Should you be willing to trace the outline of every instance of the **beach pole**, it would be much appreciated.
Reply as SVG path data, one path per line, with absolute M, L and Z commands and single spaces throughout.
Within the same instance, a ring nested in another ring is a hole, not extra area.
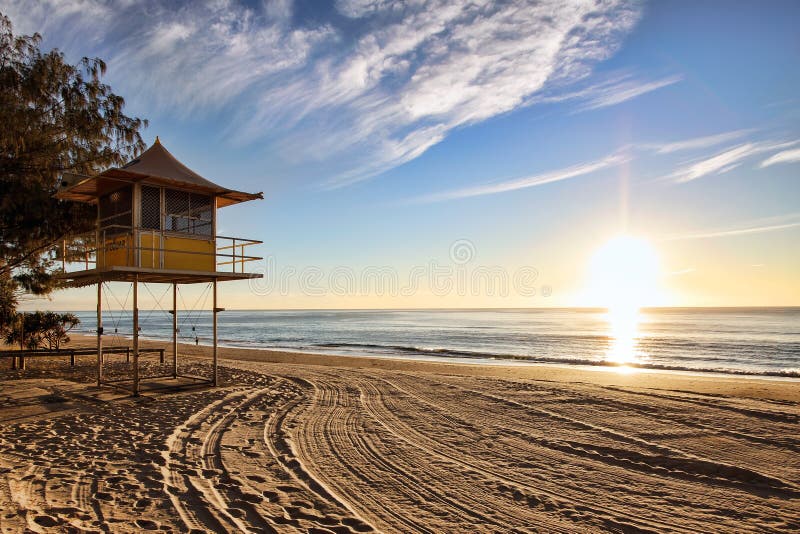
M 172 320 L 173 338 L 172 343 L 173 347 L 173 378 L 177 379 L 178 363 L 178 330 L 177 307 L 177 283 L 173 281 L 173 315 Z
M 11 359 L 11 368 L 12 370 L 16 370 L 17 369 L 18 357 L 17 355 L 13 355 Z M 22 349 L 23 348 L 19 349 L 22 350 Z
M 97 307 L 96 311 L 97 315 L 97 386 L 100 387 L 102 382 L 103 374 L 102 341 L 103 326 L 102 325 L 102 287 L 103 281 L 98 279 L 97 290 Z
M 133 288 L 133 396 L 139 396 L 139 335 L 138 282 L 138 274 L 134 275 Z
M 25 370 L 26 366 L 24 354 L 24 337 L 25 333 L 24 326 L 25 315 L 24 312 L 21 316 L 20 327 L 20 342 L 19 369 L 21 370 Z
M 216 387 L 218 382 L 217 369 L 218 356 L 217 353 L 218 336 L 217 331 L 217 314 L 218 310 L 217 295 L 217 279 L 214 277 L 213 284 L 213 341 L 212 364 L 213 368 L 212 381 L 212 385 Z

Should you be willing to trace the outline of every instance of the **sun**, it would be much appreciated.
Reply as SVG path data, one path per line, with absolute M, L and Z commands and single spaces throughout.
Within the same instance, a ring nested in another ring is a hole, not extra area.
M 647 356 L 640 353 L 639 344 L 640 307 L 657 302 L 660 271 L 658 255 L 652 245 L 644 239 L 631 236 L 623 235 L 611 239 L 596 251 L 589 263 L 589 292 L 588 297 L 592 303 L 608 309 L 606 319 L 608 326 L 609 346 L 604 356 L 606 360 L 622 366 L 640 362 Z
M 609 240 L 596 251 L 590 260 L 588 276 L 589 284 L 587 297 L 595 305 L 616 310 L 637 310 L 642 306 L 655 304 L 659 299 L 659 282 L 660 274 L 659 259 L 654 247 L 645 239 L 627 235 L 620 235 Z

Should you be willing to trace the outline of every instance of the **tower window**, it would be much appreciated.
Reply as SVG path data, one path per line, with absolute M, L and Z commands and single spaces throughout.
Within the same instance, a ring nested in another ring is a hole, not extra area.
M 99 198 L 98 206 L 99 212 L 99 228 L 105 231 L 105 235 L 113 235 L 130 231 L 132 224 L 132 190 L 131 186 L 126 186 L 104 195 Z
M 213 235 L 213 197 L 184 191 L 165 189 L 165 230 L 170 231 L 198 235 L 209 236 Z

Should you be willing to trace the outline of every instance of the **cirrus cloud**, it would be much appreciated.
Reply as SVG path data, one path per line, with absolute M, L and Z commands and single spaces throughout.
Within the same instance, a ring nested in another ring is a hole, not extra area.
M 630 157 L 623 150 L 608 155 L 599 159 L 574 165 L 564 168 L 524 177 L 509 180 L 490 183 L 427 195 L 413 200 L 415 202 L 425 203 L 496 194 L 539 186 L 589 175 L 608 168 L 615 167 L 629 161 Z
M 800 141 L 792 141 L 768 142 L 748 142 L 732 147 L 728 147 L 723 151 L 712 156 L 704 158 L 682 166 L 668 177 L 678 183 L 686 183 L 706 176 L 723 174 L 739 166 L 743 161 L 756 155 L 779 150 L 797 145 Z
M 800 213 L 791 213 L 783 215 L 765 218 L 747 222 L 733 227 L 724 228 L 665 236 L 661 241 L 678 241 L 717 238 L 747 235 L 778 231 L 800 227 Z
M 762 168 L 781 163 L 791 163 L 800 161 L 800 149 L 792 149 L 779 152 L 762 161 L 759 166 Z
M 98 55 L 109 58 L 109 74 L 114 86 L 138 105 L 166 117 L 181 119 L 199 116 L 223 117 L 221 135 L 289 161 L 317 161 L 326 171 L 325 187 L 334 188 L 360 181 L 415 158 L 459 128 L 535 103 L 539 94 L 557 95 L 588 76 L 593 66 L 613 54 L 640 16 L 641 5 L 631 0 L 544 0 L 515 2 L 428 0 L 340 0 L 334 5 L 338 13 L 308 12 L 287 0 L 248 3 L 232 0 L 165 4 L 157 1 L 105 0 L 57 0 L 0 2 L 0 6 L 23 31 L 44 30 L 49 43 L 58 44 L 74 55 Z M 586 110 L 616 104 L 679 81 L 678 77 L 640 81 L 630 78 L 583 96 Z

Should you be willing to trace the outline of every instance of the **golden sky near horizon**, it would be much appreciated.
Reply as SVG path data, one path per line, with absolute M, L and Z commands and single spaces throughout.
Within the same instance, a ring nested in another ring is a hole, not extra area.
M 759 242 L 759 235 L 712 241 L 701 239 L 655 242 L 640 238 L 612 238 L 587 252 L 561 247 L 559 262 L 513 261 L 485 264 L 475 260 L 459 263 L 449 258 L 436 262 L 429 261 L 407 268 L 392 269 L 380 264 L 348 267 L 340 265 L 332 267 L 282 265 L 273 258 L 255 267 L 256 271 L 269 273 L 264 279 L 250 282 L 228 282 L 220 284 L 220 305 L 233 309 L 297 309 L 547 307 L 611 307 L 623 303 L 639 306 L 791 306 L 800 304 L 800 275 L 791 265 L 800 266 L 800 257 L 788 234 L 783 242 L 774 233 L 770 242 Z M 56 291 L 49 299 L 24 299 L 22 309 L 94 310 L 96 294 L 94 287 Z M 155 306 L 155 301 L 164 291 L 165 285 L 150 285 L 140 293 L 141 307 Z M 188 308 L 199 304 L 205 285 L 180 287 Z M 130 284 L 114 283 L 109 303 L 117 308 L 114 297 L 123 302 Z M 754 263 L 752 249 L 762 247 L 760 262 Z M 746 249 L 734 241 L 743 239 L 753 242 Z M 170 305 L 168 296 L 161 300 L 164 306 Z

